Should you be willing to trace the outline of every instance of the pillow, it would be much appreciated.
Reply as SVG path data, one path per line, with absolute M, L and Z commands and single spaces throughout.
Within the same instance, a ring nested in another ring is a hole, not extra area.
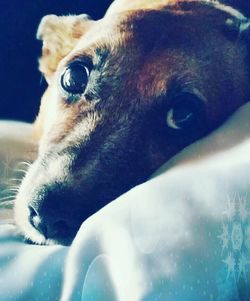
M 50 300 L 103 300 L 127 300 L 142 300 L 146 301 L 167 300 L 177 301 L 182 300 L 192 301 L 205 300 L 250 300 L 250 275 L 249 271 L 250 253 L 250 180 L 249 176 L 250 162 L 250 105 L 248 104 L 236 112 L 224 125 L 207 137 L 188 147 L 167 163 L 148 181 L 134 188 L 103 208 L 83 223 L 71 247 L 51 246 L 38 246 L 23 244 L 15 233 L 15 227 L 7 225 L 0 227 L 0 259 L 2 271 L 0 275 L 0 283 L 4 289 L 0 291 L 0 300 L 44 300 L 44 296 Z M 23 277 L 13 277 L 19 274 Z M 63 274 L 64 281 L 60 280 Z

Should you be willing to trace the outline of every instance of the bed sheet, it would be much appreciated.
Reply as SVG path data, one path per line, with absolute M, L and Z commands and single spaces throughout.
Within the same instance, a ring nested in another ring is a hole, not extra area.
M 54 246 L 40 246 L 25 244 L 10 221 L 5 221 L 0 227 L 0 300 L 52 300 L 73 301 L 78 300 L 157 301 L 240 300 L 250 300 L 250 121 L 250 104 L 242 108 L 220 128 L 212 134 L 189 147 L 167 163 L 148 181 L 134 188 L 103 208 L 84 222 L 70 247 Z

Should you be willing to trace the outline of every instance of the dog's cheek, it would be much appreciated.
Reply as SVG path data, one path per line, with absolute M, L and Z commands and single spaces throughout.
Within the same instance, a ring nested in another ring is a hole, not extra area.
M 56 85 L 48 87 L 44 94 L 42 98 L 38 116 L 35 121 L 33 128 L 33 138 L 39 146 L 39 153 L 41 153 L 41 149 L 45 150 L 50 147 L 51 141 L 54 144 L 61 140 L 61 136 L 66 136 L 65 127 L 69 120 L 72 114 L 70 114 L 70 109 L 66 108 L 58 93 Z
M 57 117 L 59 113 L 58 102 L 58 96 L 56 92 L 56 89 L 50 86 L 49 86 L 45 92 L 42 98 L 38 116 L 37 117 L 34 124 L 33 136 L 36 141 L 40 143 L 41 139 L 48 133 L 55 123 Z

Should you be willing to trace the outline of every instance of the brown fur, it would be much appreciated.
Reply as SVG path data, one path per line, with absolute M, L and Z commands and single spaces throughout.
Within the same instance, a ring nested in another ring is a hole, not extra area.
M 233 112 L 250 98 L 248 69 L 247 63 L 248 44 L 242 37 L 240 24 L 244 22 L 244 32 L 247 32 L 247 22 L 228 8 L 217 9 L 218 4 L 196 1 L 136 1 L 116 0 L 102 20 L 92 21 L 85 17 L 61 17 L 51 16 L 43 18 L 37 36 L 43 40 L 43 55 L 40 61 L 40 69 L 47 79 L 49 86 L 42 100 L 40 112 L 35 125 L 35 135 L 40 142 L 40 155 L 22 187 L 17 201 L 22 203 L 31 178 L 33 191 L 26 201 L 26 206 L 35 206 L 36 210 L 45 221 L 47 227 L 62 219 L 70 230 L 67 238 L 72 239 L 76 231 L 83 220 L 98 209 L 134 186 L 144 181 L 160 166 L 187 145 L 207 134 L 219 125 Z M 205 108 L 205 115 L 198 132 L 173 132 L 168 128 L 165 117 L 170 110 L 175 94 L 187 92 L 197 95 Z M 62 93 L 58 79 L 67 65 L 76 59 L 83 60 L 90 59 L 93 66 L 85 93 L 75 102 L 69 102 L 66 95 Z M 57 236 L 49 237 L 65 244 L 65 239 Z M 59 166 L 58 174 L 54 173 L 54 165 Z
M 37 34 L 37 38 L 43 40 L 43 51 L 42 56 L 40 60 L 40 70 L 45 76 L 48 82 L 50 78 L 53 75 L 57 68 L 58 63 L 67 55 L 70 53 L 70 52 L 78 42 L 80 37 L 88 30 L 92 21 L 88 19 L 88 15 L 72 16 L 68 16 L 58 17 L 54 15 L 48 15 L 42 19 Z

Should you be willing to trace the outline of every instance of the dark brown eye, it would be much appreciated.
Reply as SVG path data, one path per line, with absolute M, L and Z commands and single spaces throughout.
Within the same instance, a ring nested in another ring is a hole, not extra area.
M 68 93 L 73 95 L 78 94 L 83 94 L 86 88 L 88 82 L 89 76 L 89 70 L 84 64 L 77 62 L 75 62 L 66 67 L 62 75 L 61 76 L 61 85 L 64 90 Z
M 171 109 L 167 112 L 166 121 L 168 127 L 177 131 L 188 129 L 191 127 L 197 127 L 201 124 L 202 118 L 204 111 L 204 103 L 199 97 L 194 94 L 190 93 L 183 93 L 175 98 L 173 101 L 173 105 Z

